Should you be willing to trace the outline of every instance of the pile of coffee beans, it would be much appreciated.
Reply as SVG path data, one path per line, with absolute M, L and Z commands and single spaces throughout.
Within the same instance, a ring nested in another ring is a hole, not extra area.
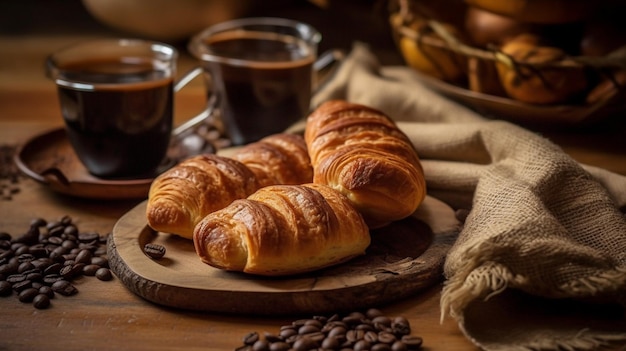
M 15 237 L 5 232 L 0 232 L 0 296 L 9 296 L 16 295 L 21 303 L 32 303 L 35 308 L 42 309 L 49 307 L 51 298 L 58 294 L 70 297 L 78 292 L 72 281 L 82 276 L 93 276 L 104 281 L 111 280 L 113 276 L 108 266 L 108 260 L 106 254 L 106 237 L 96 232 L 81 232 L 69 216 L 65 216 L 58 220 L 49 221 L 39 218 L 33 220 L 25 233 Z
M 257 332 L 252 332 L 243 337 L 243 345 L 235 349 L 239 351 L 301 351 L 316 350 L 393 351 L 420 350 L 423 342 L 421 337 L 411 335 L 411 329 L 409 321 L 405 317 L 399 316 L 393 317 L 384 315 L 380 310 L 372 308 L 364 312 L 353 312 L 342 316 L 335 314 L 330 317 L 316 316 L 310 319 L 301 319 L 281 327 L 278 334 L 265 333 L 261 335 Z

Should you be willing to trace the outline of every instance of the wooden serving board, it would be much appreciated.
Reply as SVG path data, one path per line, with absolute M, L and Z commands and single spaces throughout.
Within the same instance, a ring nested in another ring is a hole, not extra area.
M 356 310 L 388 303 L 414 294 L 441 281 L 443 264 L 446 254 L 456 238 L 460 226 L 452 209 L 442 202 L 428 196 L 413 216 L 372 232 L 372 242 L 366 254 L 343 264 L 306 274 L 286 277 L 261 277 L 243 273 L 222 271 L 202 263 L 195 253 L 192 241 L 168 234 L 156 232 L 149 227 L 145 218 L 146 202 L 140 204 L 120 218 L 109 237 L 108 246 L 111 269 L 128 289 L 147 300 L 160 305 L 192 310 L 241 314 L 276 315 L 326 313 Z M 167 251 L 163 259 L 153 260 L 143 253 L 145 243 L 156 243 L 165 246 Z

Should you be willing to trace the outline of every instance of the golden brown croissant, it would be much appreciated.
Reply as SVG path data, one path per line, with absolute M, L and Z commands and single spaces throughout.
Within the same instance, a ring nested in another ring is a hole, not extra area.
M 178 164 L 155 179 L 150 188 L 146 214 L 149 226 L 158 231 L 175 234 L 191 240 L 194 226 L 207 214 L 222 208 L 234 201 L 246 197 L 261 187 L 276 184 L 299 184 L 311 182 L 313 172 L 303 136 L 283 133 L 269 136 L 236 151 L 229 157 L 210 155 L 197 156 Z
M 370 228 L 376 228 L 406 217 L 413 213 L 425 198 L 426 186 L 422 167 L 416 150 L 406 135 L 398 129 L 393 120 L 380 111 L 369 107 L 340 100 L 333 100 L 322 104 L 308 116 L 305 129 L 305 138 L 314 171 L 314 182 L 327 185 L 343 193 L 361 213 Z
M 261 187 L 270 185 L 287 184 L 300 184 L 312 182 L 313 172 L 306 145 L 302 136 L 295 134 L 282 133 L 268 136 L 256 142 L 243 147 L 237 151 L 232 157 L 246 165 L 257 177 Z
M 193 237 L 196 252 L 204 263 L 221 269 L 269 276 L 290 275 L 311 271 L 344 262 L 356 256 L 363 254 L 370 243 L 369 231 L 362 217 L 342 194 L 326 186 L 319 184 L 306 184 L 302 185 L 280 185 L 264 187 L 245 199 L 235 201 L 224 209 L 209 214 L 196 226 Z
M 207 214 L 225 207 L 234 200 L 244 198 L 256 191 L 259 187 L 256 176 L 242 163 L 232 159 L 211 154 L 206 154 L 193 157 L 183 161 L 156 177 L 150 187 L 146 213 L 149 226 L 158 231 L 175 234 L 191 240 L 194 226 Z

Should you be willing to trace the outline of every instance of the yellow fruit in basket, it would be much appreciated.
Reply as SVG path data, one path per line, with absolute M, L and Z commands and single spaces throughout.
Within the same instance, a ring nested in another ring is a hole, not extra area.
M 558 48 L 540 44 L 540 38 L 534 35 L 523 34 L 516 37 L 502 46 L 501 52 L 513 59 L 516 63 L 511 67 L 501 62 L 496 64 L 501 82 L 508 96 L 519 101 L 534 104 L 553 104 L 566 102 L 580 96 L 585 90 L 588 84 L 584 70 L 579 67 L 541 67 L 542 64 L 560 62 L 565 56 L 564 51 Z
M 463 57 L 447 49 L 435 46 L 403 35 L 399 40 L 399 47 L 407 65 L 423 73 L 436 78 L 450 82 L 458 81 L 465 75 L 464 71 L 467 63 Z M 450 33 L 455 33 L 454 27 L 448 25 L 444 26 Z M 432 33 L 424 34 L 435 38 Z

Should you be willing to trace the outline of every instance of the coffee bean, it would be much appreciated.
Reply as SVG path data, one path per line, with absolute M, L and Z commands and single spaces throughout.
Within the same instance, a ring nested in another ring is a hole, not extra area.
M 7 296 L 11 295 L 12 291 L 12 284 L 4 280 L 2 281 L 0 281 L 0 296 Z
M 313 325 L 306 325 L 306 324 L 304 325 L 298 329 L 298 334 L 306 334 L 315 332 L 319 332 L 320 330 L 317 326 Z
M 66 280 L 70 280 L 81 275 L 83 270 L 84 264 L 71 264 L 66 266 L 65 266 L 60 270 L 59 274 Z
M 365 314 L 368 319 L 373 321 L 376 317 L 384 316 L 384 313 L 380 310 L 375 308 L 371 308 L 367 310 Z
M 24 303 L 31 302 L 33 301 L 34 297 L 38 295 L 39 293 L 37 289 L 31 287 L 23 290 L 19 292 L 18 297 L 19 301 Z
M 12 238 L 11 234 L 10 234 L 6 232 L 0 232 L 0 240 L 3 241 L 10 241 Z
M 89 242 L 100 239 L 99 238 L 99 234 L 95 232 L 82 232 L 78 234 L 78 241 L 85 243 L 85 242 Z
M 51 264 L 43 270 L 44 275 L 58 274 L 63 266 L 61 263 L 55 263 Z
M 33 302 L 33 306 L 38 309 L 44 309 L 49 307 L 50 303 L 50 299 L 48 295 L 43 294 L 39 294 L 34 297 Z
M 158 259 L 162 258 L 165 254 L 166 252 L 166 248 L 162 245 L 151 243 L 149 243 L 144 245 L 144 253 L 153 259 Z
M 423 343 L 423 339 L 421 337 L 417 336 L 408 335 L 404 335 L 401 339 L 402 342 L 406 345 L 409 350 L 416 350 L 420 349 Z
M 48 257 L 49 253 L 47 249 L 42 245 L 44 244 L 37 244 L 39 245 L 31 246 L 29 249 L 29 253 L 35 257 L 36 258 Z
M 395 334 L 406 335 L 410 334 L 411 330 L 410 331 L 410 326 L 408 320 L 404 317 L 400 316 L 395 318 L 392 322 L 391 327 Z
M 40 286 L 38 290 L 40 294 L 43 294 L 49 297 L 49 298 L 53 298 L 55 293 L 54 292 L 50 286 L 46 286 Z
M 20 265 L 18 267 L 18 273 L 23 273 L 30 270 L 34 269 L 36 267 L 30 262 L 32 261 L 28 261 L 26 262 L 20 263 Z
M 252 350 L 255 351 L 268 351 L 270 350 L 269 345 L 270 345 L 268 341 L 264 340 L 257 340 L 252 346 Z
M 12 262 L 8 262 L 0 266 L 0 274 L 8 275 L 12 274 L 17 273 L 18 267 L 19 267 L 19 263 L 18 262 L 10 263 Z
M 371 344 L 374 344 L 378 342 L 378 333 L 373 331 L 367 331 L 364 336 L 363 339 Z
M 379 342 L 387 344 L 393 344 L 397 339 L 395 335 L 389 332 L 388 332 L 383 331 L 378 334 L 378 338 Z
M 307 351 L 313 349 L 319 348 L 319 344 L 314 340 L 310 338 L 305 336 L 296 340 L 295 341 L 292 346 L 292 348 L 296 351 Z
M 97 270 L 101 268 L 101 266 L 93 264 L 88 264 L 83 267 L 83 274 L 87 276 L 95 276 Z
M 110 270 L 107 268 L 102 267 L 97 270 L 95 274 L 96 278 L 97 278 L 102 281 L 108 281 L 112 279 L 114 277 L 113 276 Z
M 338 349 L 341 343 L 337 337 L 329 336 L 323 340 L 321 345 L 322 349 L 329 349 L 334 350 Z
M 78 233 L 78 230 L 76 226 L 72 225 L 68 225 L 68 226 L 64 228 L 63 233 L 64 234 L 67 236 L 77 237 Z
M 14 290 L 19 293 L 20 292 L 27 289 L 32 287 L 32 282 L 28 280 L 25 280 L 12 284 L 13 291 Z
M 281 328 L 279 335 L 282 338 L 286 339 L 294 335 L 297 335 L 298 333 L 298 332 L 294 327 L 288 326 L 285 328 Z
M 391 347 L 392 351 L 407 351 L 408 349 L 407 345 L 405 344 L 401 341 L 397 341 L 393 343 Z
M 389 344 L 381 343 L 377 343 L 371 347 L 371 351 L 392 351 L 392 349 L 390 345 Z
M 70 296 L 76 294 L 78 291 L 69 281 L 61 279 L 53 283 L 51 287 L 54 292 L 66 296 Z
M 243 343 L 248 345 L 252 345 L 257 341 L 259 340 L 259 334 L 256 332 L 252 332 L 243 337 Z
M 27 254 L 30 254 L 30 247 L 26 245 L 23 244 L 18 247 L 14 249 L 14 254 L 15 256 L 19 256 Z M 21 260 L 25 261 L 31 257 L 28 256 L 26 256 Z
M 93 257 L 91 260 L 91 264 L 93 264 L 97 265 L 101 267 L 109 267 L 108 260 L 106 257 L 102 257 L 98 256 L 97 257 Z
M 47 242 L 50 244 L 56 245 L 60 245 L 62 244 L 64 240 L 61 238 L 57 236 L 52 236 L 47 239 Z
M 288 343 L 280 341 L 279 342 L 275 342 L 270 344 L 270 351 L 286 351 L 290 350 L 291 347 Z
M 51 285 L 58 281 L 63 280 L 63 277 L 59 274 L 48 274 L 43 277 L 43 282 L 46 284 Z
M 354 344 L 354 348 L 353 346 L 354 351 L 361 351 L 370 350 L 371 346 L 371 344 L 365 340 L 359 340 Z
M 84 249 L 82 250 L 80 250 L 76 256 L 76 259 L 73 261 L 76 261 L 78 263 L 82 263 L 87 264 L 91 263 L 91 259 L 93 256 L 93 255 L 90 250 Z
M 12 284 L 14 284 L 26 280 L 26 276 L 23 274 L 11 274 L 13 275 L 9 275 L 6 279 L 6 281 Z

